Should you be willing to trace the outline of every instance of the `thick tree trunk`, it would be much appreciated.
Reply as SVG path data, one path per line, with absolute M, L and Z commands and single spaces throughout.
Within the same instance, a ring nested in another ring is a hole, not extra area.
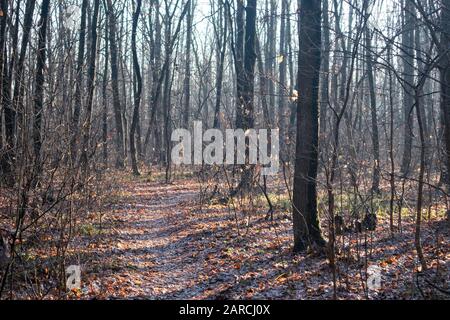
M 321 39 L 321 2 L 314 0 L 301 0 L 299 41 L 301 48 L 299 55 L 299 68 L 298 83 L 302 83 L 302 98 L 298 100 L 297 119 L 297 143 L 294 185 L 293 213 L 294 235 L 294 252 L 305 251 L 309 246 L 315 244 L 323 247 L 326 243 L 322 238 L 317 209 L 317 188 L 316 184 L 318 165 L 319 103 L 318 99 L 319 75 L 321 61 L 320 57 Z
M 239 129 L 243 129 L 245 131 L 254 127 L 254 100 L 255 80 L 256 50 L 256 29 L 257 1 L 255 0 L 248 0 L 246 10 L 246 20 L 244 46 L 244 54 L 243 69 L 244 67 L 241 99 L 242 113 L 240 114 L 241 120 Z M 248 164 L 249 146 L 249 142 L 246 140 L 246 164 L 243 168 L 240 185 L 238 189 L 244 192 L 250 191 L 252 189 L 254 182 L 254 165 Z
M 441 112 L 444 124 L 444 143 L 446 150 L 447 182 L 445 180 L 448 190 L 450 190 L 450 180 L 448 176 L 450 172 L 450 53 L 448 49 L 448 45 L 450 42 L 450 0 L 443 0 L 441 18 L 442 29 L 441 40 L 441 55 L 443 55 L 442 62 L 440 67 L 441 93 Z

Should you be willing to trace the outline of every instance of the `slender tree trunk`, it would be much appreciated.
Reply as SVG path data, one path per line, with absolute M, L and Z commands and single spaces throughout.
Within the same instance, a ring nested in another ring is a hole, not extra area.
M 391 170 L 390 173 L 390 189 L 391 193 L 390 198 L 390 216 L 389 214 L 391 236 L 394 232 L 394 203 L 396 190 L 395 185 L 395 167 L 394 144 L 394 120 L 395 120 L 393 92 L 394 88 L 393 83 L 393 77 L 391 67 L 388 71 L 389 91 L 389 96 L 390 118 L 389 145 L 389 154 Z M 388 48 L 388 58 L 389 64 L 392 64 L 392 49 L 390 45 Z
M 100 0 L 94 0 L 94 9 L 91 26 L 91 41 L 88 72 L 87 79 L 87 91 L 86 114 L 86 118 L 83 125 L 83 137 L 81 155 L 81 162 L 84 172 L 88 171 L 87 170 L 89 157 L 88 155 L 89 151 L 89 143 L 91 134 L 92 116 L 93 103 L 97 70 L 98 32 L 97 33 L 99 10 L 100 4 Z
M 21 120 L 23 111 L 23 98 L 25 86 L 24 81 L 24 75 L 25 61 L 33 20 L 33 16 L 36 2 L 33 0 L 27 0 L 25 10 L 25 14 L 23 22 L 23 26 L 21 46 L 19 58 L 15 65 L 15 57 L 17 45 L 19 22 L 19 10 L 17 10 L 16 23 L 16 30 L 14 31 L 13 48 L 14 54 L 11 58 L 8 84 L 4 83 L 4 99 L 6 100 L 5 107 L 5 128 L 6 136 L 5 147 L 6 149 L 0 160 L 1 169 L 4 177 L 10 182 L 15 182 L 8 177 L 12 172 L 15 160 L 15 147 L 19 120 Z M 12 84 L 14 69 L 15 67 L 15 82 L 12 103 L 9 99 L 10 95 L 10 87 Z
M 414 14 L 415 10 L 412 1 L 407 0 L 403 0 L 404 4 L 403 13 L 403 18 L 404 20 L 402 40 L 403 64 L 403 77 L 405 81 L 404 92 L 404 135 L 403 154 L 401 170 L 402 175 L 406 177 L 410 171 L 412 150 L 413 130 L 413 122 L 414 92 L 410 86 L 414 83 Z
M 38 34 L 38 42 L 37 61 L 35 81 L 34 104 L 34 115 L 33 138 L 35 161 L 35 165 L 39 172 L 42 168 L 41 167 L 42 130 L 42 120 L 44 100 L 44 89 L 45 81 L 44 70 L 46 62 L 47 51 L 46 50 L 47 39 L 48 19 L 50 8 L 50 0 L 43 0 L 41 8 L 40 19 L 40 28 Z
M 72 139 L 71 144 L 71 155 L 73 164 L 76 160 L 77 154 L 76 154 L 79 129 L 79 124 L 82 107 L 83 73 L 83 68 L 85 61 L 85 54 L 86 32 L 87 11 L 89 4 L 89 0 L 83 0 L 82 4 L 81 13 L 81 25 L 79 34 L 78 55 L 77 59 L 76 78 L 75 99 L 74 103 L 72 119 L 71 128 Z
M 257 4 L 257 0 L 248 0 L 246 10 L 245 44 L 244 65 L 244 77 L 245 79 L 243 89 L 243 101 L 244 107 L 242 127 L 245 130 L 254 128 L 254 88 L 255 78 L 256 50 L 256 26 Z
M 276 45 L 277 21 L 276 17 L 277 5 L 277 0 L 266 0 L 270 2 L 270 12 L 267 13 L 270 15 L 269 19 L 268 36 L 267 34 L 268 40 L 266 56 L 266 71 L 269 79 L 268 84 L 268 89 L 269 101 L 271 117 L 271 123 L 277 123 L 273 121 L 277 118 L 274 116 L 275 112 L 275 85 L 276 73 L 275 69 L 276 55 Z
M 117 43 L 116 36 L 116 19 L 113 5 L 111 0 L 107 0 L 107 5 L 109 28 L 109 38 L 111 62 L 111 76 L 113 96 L 113 102 L 115 117 L 117 136 L 116 135 L 117 155 L 116 168 L 124 168 L 125 166 L 126 155 L 125 150 L 125 139 L 123 119 L 123 112 L 120 99 L 119 82 L 119 64 Z
M 245 12 L 244 1 L 237 0 L 236 23 L 237 33 L 235 45 L 235 69 L 237 80 L 237 99 L 236 122 L 236 128 L 242 128 L 243 120 L 244 107 L 243 94 L 245 84 L 244 63 L 244 47 L 245 25 Z
M 150 93 L 149 106 L 150 121 L 149 122 L 144 144 L 144 153 L 145 155 L 150 142 L 153 131 L 155 133 L 154 137 L 157 138 L 156 131 L 157 131 L 154 125 L 154 121 L 157 111 L 159 108 L 159 97 L 157 96 L 160 76 L 161 76 L 161 66 L 162 62 L 161 53 L 162 46 L 161 45 L 161 24 L 159 16 L 160 14 L 160 7 L 158 1 L 151 5 L 155 5 L 155 14 L 154 22 L 150 20 L 150 30 L 152 31 L 154 25 L 154 31 L 150 36 L 151 42 L 151 65 L 152 69 L 151 74 L 151 80 L 152 85 Z M 151 7 L 152 11 L 153 11 L 153 6 Z M 152 36 L 154 32 L 154 37 Z M 152 154 L 150 158 L 154 155 Z
M 372 188 L 372 192 L 379 194 L 380 192 L 380 178 L 381 174 L 380 167 L 380 145 L 379 141 L 378 120 L 377 112 L 376 89 L 375 78 L 373 68 L 373 61 L 371 52 L 372 46 L 371 35 L 369 29 L 366 29 L 366 59 L 368 78 L 370 97 L 371 114 L 372 132 L 372 136 L 373 160 L 374 162 L 373 167 Z
M 14 87 L 14 91 L 13 104 L 15 108 L 15 112 L 17 112 L 17 116 L 15 130 L 17 135 L 18 124 L 22 124 L 22 120 L 24 111 L 24 106 L 23 101 L 25 89 L 26 86 L 24 73 L 25 69 L 25 61 L 27 53 L 31 31 L 33 23 L 33 16 L 35 8 L 35 1 L 27 0 L 24 19 L 24 24 L 23 28 L 22 41 L 20 53 L 16 68 L 16 78 Z
M 299 85 L 297 82 L 297 75 L 294 69 L 294 55 L 292 35 L 290 8 L 288 3 L 287 13 L 289 14 L 286 24 L 286 47 L 287 59 L 289 74 L 289 90 L 288 109 L 288 113 L 286 117 L 288 124 L 287 135 L 286 139 L 288 155 L 289 155 L 289 162 L 293 162 L 293 158 L 295 154 L 295 139 L 296 127 L 295 127 L 297 115 L 296 108 L 297 110 L 297 103 L 295 95 L 299 96 L 298 95 Z M 297 94 L 294 94 L 294 90 L 296 90 Z
M 220 112 L 222 97 L 223 84 L 224 68 L 226 52 L 228 37 L 227 39 L 228 31 L 228 13 L 224 11 L 223 25 L 223 29 L 219 31 L 222 32 L 221 38 L 219 59 L 217 75 L 216 84 L 217 91 L 216 96 L 215 106 L 214 125 L 212 126 L 216 129 L 219 129 L 221 125 L 220 122 Z M 223 6 L 222 10 L 228 10 L 228 6 Z
M 103 160 L 106 168 L 108 168 L 108 95 L 108 91 L 109 57 L 109 39 L 105 31 L 105 51 L 104 68 L 102 88 L 103 109 L 102 116 L 102 124 Z M 107 15 L 105 25 L 108 26 Z
M 272 126 L 272 118 L 270 114 L 269 108 L 266 97 L 267 93 L 267 86 L 266 71 L 262 59 L 262 54 L 259 39 L 257 39 L 256 45 L 257 59 L 257 63 L 260 76 L 259 75 L 260 93 L 262 106 L 264 119 L 264 125 L 271 129 Z
M 287 134 L 288 130 L 286 130 L 288 124 L 286 120 L 286 94 L 287 64 L 286 41 L 286 25 L 288 5 L 287 0 L 281 0 L 282 5 L 281 14 L 280 42 L 279 53 L 279 79 L 278 94 L 279 120 L 278 122 L 280 130 L 281 144 L 281 155 L 283 159 L 286 158 L 286 142 Z
M 323 5 L 323 10 L 322 14 L 323 20 L 323 25 L 322 66 L 322 73 L 320 87 L 320 95 L 321 99 L 320 104 L 320 131 L 321 137 L 325 135 L 327 131 L 327 111 L 329 107 L 329 91 L 330 69 L 330 53 L 331 49 L 330 34 L 329 9 L 328 0 L 322 1 Z
M 0 0 L 0 8 L 2 15 L 0 18 L 0 150 L 3 151 L 3 113 L 5 101 L 4 94 L 4 80 L 7 76 L 6 53 L 5 47 L 6 39 L 6 30 L 8 18 L 8 0 Z M 2 171 L 2 167 L 0 162 L 0 174 Z
M 427 264 L 424 256 L 422 247 L 421 242 L 421 223 L 422 219 L 424 179 L 425 169 L 426 164 L 425 163 L 426 150 L 425 141 L 425 131 L 424 131 L 422 115 L 420 104 L 420 94 L 422 86 L 420 83 L 415 90 L 415 106 L 417 117 L 419 129 L 419 134 L 421 143 L 420 154 L 420 164 L 418 184 L 418 194 L 416 218 L 415 231 L 415 245 L 418 257 L 423 271 L 427 271 Z
M 187 0 L 188 2 L 187 7 L 188 5 L 187 19 L 186 24 L 187 22 L 186 43 L 186 56 L 185 54 L 186 60 L 185 73 L 184 84 L 184 102 L 183 123 L 184 127 L 188 128 L 189 123 L 191 92 L 191 52 L 192 44 L 193 22 L 193 0 Z
M 140 105 L 141 101 L 142 87 L 142 79 L 136 45 L 136 40 L 137 30 L 140 14 L 141 14 L 142 0 L 137 0 L 136 10 L 133 16 L 132 39 L 133 64 L 135 76 L 135 81 L 133 85 L 134 89 L 134 107 L 133 118 L 131 127 L 130 132 L 130 148 L 132 164 L 132 168 L 134 175 L 138 176 L 140 175 L 138 166 L 136 144 L 135 139 L 136 131 L 139 121 Z

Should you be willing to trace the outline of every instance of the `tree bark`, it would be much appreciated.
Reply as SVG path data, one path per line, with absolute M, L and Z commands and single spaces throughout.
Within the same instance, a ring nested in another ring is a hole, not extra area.
M 124 168 L 126 159 L 125 146 L 125 139 L 123 119 L 122 115 L 123 111 L 120 99 L 119 84 L 119 64 L 117 43 L 116 36 L 116 19 L 113 5 L 111 0 L 107 0 L 107 8 L 109 27 L 109 42 L 110 46 L 111 68 L 111 76 L 113 96 L 113 102 L 117 135 L 116 137 L 117 153 L 116 168 Z
M 325 135 L 327 131 L 327 111 L 329 107 L 329 91 L 330 69 L 330 52 L 331 48 L 330 35 L 329 8 L 328 1 L 322 1 L 323 5 L 322 19 L 323 19 L 323 27 L 322 62 L 322 73 L 320 85 L 320 132 L 321 136 Z
M 448 176 L 450 175 L 450 53 L 448 49 L 448 43 L 450 43 L 450 0 L 443 0 L 442 6 L 441 21 L 442 28 L 441 39 L 441 48 L 442 62 L 440 68 L 441 92 L 441 112 L 444 124 L 444 137 L 446 152 L 447 180 L 446 182 L 448 190 L 450 190 L 450 180 Z
M 279 54 L 279 74 L 278 97 L 278 105 L 279 109 L 278 118 L 279 118 L 278 125 L 280 129 L 281 143 L 281 155 L 284 160 L 287 154 L 286 145 L 286 141 L 288 130 L 286 130 L 288 125 L 286 117 L 286 93 L 287 65 L 286 40 L 286 29 L 287 11 L 288 5 L 287 0 L 281 0 L 282 3 L 281 14 L 280 41 Z
M 136 10 L 133 16 L 132 38 L 133 65 L 135 76 L 135 82 L 133 83 L 134 93 L 134 107 L 133 118 L 131 127 L 130 132 L 130 148 L 132 164 L 132 169 L 135 176 L 140 176 L 138 165 L 136 145 L 135 138 L 136 140 L 136 130 L 138 126 L 139 120 L 140 107 L 142 90 L 142 77 L 139 62 L 136 45 L 136 40 L 137 30 L 140 14 L 141 14 L 142 0 L 137 0 Z
M 245 25 L 245 10 L 244 1 L 237 0 L 236 20 L 236 24 L 237 32 L 235 43 L 235 69 L 237 80 L 237 99 L 236 122 L 236 128 L 241 128 L 243 124 L 244 103 L 243 98 L 243 93 L 245 84 L 244 63 L 244 47 Z
M 373 164 L 372 191 L 377 194 L 380 194 L 380 179 L 381 175 L 380 166 L 380 145 L 379 141 L 378 120 L 377 112 L 376 89 L 375 78 L 374 74 L 372 52 L 371 54 L 372 46 L 371 35 L 369 30 L 367 27 L 366 32 L 366 59 L 368 78 L 370 97 L 371 117 L 372 131 L 371 138 L 372 136 L 373 159 L 374 163 Z
M 81 24 L 79 34 L 78 54 L 77 58 L 76 77 L 75 99 L 74 103 L 71 127 L 72 134 L 71 149 L 71 155 L 73 164 L 76 160 L 77 154 L 76 154 L 79 129 L 79 124 L 82 107 L 82 97 L 83 75 L 83 68 L 85 61 L 86 26 L 87 14 L 87 9 L 89 5 L 89 0 L 83 0 L 82 4 L 81 13 Z
M 19 10 L 17 10 L 16 23 L 16 30 L 14 31 L 13 48 L 14 55 L 11 57 L 8 83 L 4 83 L 4 90 L 3 94 L 6 101 L 4 106 L 5 112 L 5 127 L 6 137 L 5 146 L 6 150 L 1 157 L 0 162 L 0 169 L 4 178 L 10 182 L 14 182 L 9 177 L 13 170 L 15 159 L 15 149 L 17 130 L 17 124 L 21 117 L 23 110 L 23 96 L 25 88 L 23 81 L 24 75 L 24 66 L 33 20 L 33 16 L 36 2 L 33 0 L 27 0 L 25 10 L 25 14 L 23 24 L 21 47 L 19 57 L 16 65 L 15 62 L 15 57 L 17 45 L 19 22 Z M 10 93 L 14 70 L 15 68 L 15 82 L 12 102 L 10 99 Z
M 187 5 L 188 7 L 186 23 L 187 24 L 186 41 L 186 55 L 185 53 L 186 61 L 185 69 L 184 88 L 184 100 L 183 123 L 184 127 L 188 128 L 189 123 L 190 111 L 191 89 L 191 52 L 192 44 L 193 22 L 193 0 L 186 0 L 188 1 Z
M 83 137 L 81 155 L 81 162 L 84 172 L 88 171 L 87 170 L 88 162 L 89 144 L 91 132 L 92 114 L 94 93 L 95 89 L 95 83 L 97 71 L 97 61 L 98 39 L 98 31 L 97 33 L 100 0 L 94 0 L 94 9 L 91 26 L 91 41 L 89 61 L 88 75 L 87 80 L 87 91 L 86 114 L 86 118 L 83 125 Z
M 44 0 L 42 3 L 40 18 L 40 28 L 38 34 L 37 64 L 36 68 L 34 102 L 34 115 L 33 138 L 35 161 L 35 165 L 41 169 L 42 127 L 42 121 L 44 98 L 44 87 L 45 81 L 44 70 L 46 62 L 46 49 L 47 39 L 48 19 L 50 7 L 50 0 Z
M 405 84 L 404 87 L 404 122 L 403 153 L 401 171 L 402 175 L 406 177 L 410 171 L 412 151 L 413 131 L 413 121 L 414 93 L 411 87 L 414 82 L 414 15 L 415 10 L 412 1 L 404 0 L 403 16 L 404 22 L 402 39 L 403 76 Z
M 228 31 L 228 12 L 224 12 L 223 17 L 223 30 L 219 31 L 222 32 L 221 41 L 219 47 L 220 50 L 216 83 L 216 88 L 217 92 L 216 95 L 215 108 L 214 123 L 213 127 L 216 129 L 219 129 L 221 125 L 220 122 L 220 110 L 222 98 L 223 83 L 224 67 L 226 53 L 227 43 L 228 37 L 227 39 Z M 224 5 L 221 10 L 228 11 L 228 6 Z
M 4 100 L 5 102 L 4 95 L 4 88 L 3 84 L 6 77 L 7 71 L 6 58 L 5 60 L 6 52 L 5 48 L 6 38 L 6 31 L 8 16 L 8 0 L 0 0 L 0 9 L 2 14 L 0 18 L 0 150 L 3 150 L 3 118 Z M 0 173 L 1 171 L 1 163 L 0 165 Z
M 319 102 L 318 98 L 319 76 L 321 60 L 321 2 L 314 0 L 301 0 L 299 41 L 301 48 L 299 55 L 299 66 L 298 83 L 302 83 L 302 98 L 298 100 L 297 119 L 297 133 L 294 187 L 293 212 L 294 242 L 294 251 L 299 252 L 303 251 L 313 244 L 324 246 L 325 242 L 322 236 L 318 217 L 317 202 L 317 187 L 316 183 L 318 167 Z

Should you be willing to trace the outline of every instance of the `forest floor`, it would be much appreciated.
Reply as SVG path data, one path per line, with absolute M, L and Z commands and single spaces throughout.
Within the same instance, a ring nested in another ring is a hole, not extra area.
M 100 183 L 103 189 L 87 213 L 78 217 L 77 228 L 64 259 L 64 266 L 79 265 L 81 269 L 81 289 L 65 293 L 58 289 L 58 251 L 53 249 L 60 233 L 39 235 L 40 242 L 35 246 L 32 232 L 22 247 L 28 249 L 20 254 L 21 265 L 16 267 L 11 299 L 37 298 L 42 299 L 172 299 L 334 299 L 333 271 L 326 256 L 311 252 L 295 255 L 291 252 L 293 239 L 290 204 L 285 188 L 271 186 L 271 196 L 275 209 L 273 222 L 266 219 L 267 205 L 261 195 L 254 210 L 239 210 L 239 204 L 223 204 L 218 201 L 201 204 L 199 179 L 189 174 L 176 178 L 173 184 L 165 184 L 162 172 L 137 178 L 125 173 L 111 173 Z M 423 249 L 430 270 L 421 273 L 414 244 L 414 212 L 403 212 L 403 230 L 392 237 L 389 230 L 389 217 L 380 212 L 377 231 L 362 234 L 350 233 L 337 237 L 336 295 L 338 299 L 450 299 L 450 229 L 444 213 L 433 216 L 430 221 L 425 214 L 421 232 Z M 374 278 L 376 286 L 367 290 L 367 282 Z M 328 229 L 326 219 L 321 219 L 325 236 Z M 48 221 L 55 221 L 50 214 Z
M 333 298 L 333 282 L 332 271 L 326 257 L 312 254 L 294 255 L 292 251 L 292 229 L 288 210 L 276 212 L 274 221 L 266 221 L 263 212 L 245 217 L 230 210 L 228 206 L 215 204 L 201 207 L 198 202 L 199 184 L 194 178 L 187 178 L 170 185 L 144 178 L 134 179 L 120 179 L 110 195 L 102 216 L 102 223 L 86 228 L 91 231 L 79 240 L 74 250 L 78 252 L 82 251 L 82 289 L 71 293 L 69 298 L 80 299 L 328 299 Z M 418 264 L 414 247 L 414 225 L 412 217 L 405 217 L 403 233 L 391 238 L 387 219 L 381 219 L 377 232 L 364 235 L 348 235 L 344 240 L 340 237 L 337 270 L 337 299 L 396 299 L 449 298 L 449 229 L 445 219 L 437 219 L 424 223 L 422 234 L 423 248 L 431 270 L 418 276 Z M 366 291 L 366 269 L 375 266 L 381 270 L 380 288 Z

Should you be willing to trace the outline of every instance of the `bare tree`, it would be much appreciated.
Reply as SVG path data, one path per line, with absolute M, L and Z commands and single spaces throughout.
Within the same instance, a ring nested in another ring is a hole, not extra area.
M 293 208 L 294 238 L 294 252 L 301 252 L 311 246 L 323 247 L 325 243 L 321 233 L 317 208 L 317 188 L 318 154 L 318 132 L 319 128 L 318 121 L 319 112 L 318 91 L 319 84 L 321 36 L 321 6 L 320 1 L 308 0 L 301 0 L 299 41 L 302 45 L 299 55 L 299 68 L 298 83 L 302 83 L 302 99 L 299 99 L 297 113 L 297 142 L 295 170 Z
M 117 155 L 116 168 L 124 168 L 126 159 L 125 148 L 125 135 L 122 115 L 123 111 L 120 99 L 119 84 L 119 67 L 118 50 L 116 36 L 116 29 L 117 21 L 113 4 L 111 0 L 106 0 L 107 4 L 110 49 L 111 67 L 111 76 L 113 96 L 113 102 L 115 118 L 115 123 L 117 135 L 115 140 L 117 147 Z
M 48 19 L 50 8 L 50 0 L 43 0 L 40 16 L 40 25 L 38 47 L 37 57 L 36 78 L 35 80 L 36 84 L 34 96 L 34 115 L 33 138 L 35 161 L 35 166 L 40 167 L 41 165 L 42 132 L 42 120 L 44 100 L 44 85 L 45 83 L 44 70 L 46 63 L 46 52 L 48 23 Z M 37 170 L 40 171 L 41 167 Z
M 97 72 L 97 62 L 98 40 L 98 20 L 100 4 L 100 0 L 94 0 L 94 9 L 91 26 L 91 39 L 89 60 L 89 64 L 87 80 L 87 92 L 86 113 L 85 120 L 83 124 L 83 134 L 81 154 L 81 162 L 84 168 L 85 173 L 86 172 L 88 163 L 90 148 L 89 142 L 91 137 L 92 117 L 93 102 L 94 96 L 95 84 Z
M 133 172 L 136 176 L 140 175 L 138 166 L 136 145 L 135 138 L 136 132 L 140 119 L 139 115 L 140 109 L 142 89 L 142 78 L 137 51 L 136 41 L 137 29 L 142 6 L 142 0 L 137 1 L 136 10 L 133 16 L 132 42 L 133 60 L 133 64 L 136 82 L 135 80 L 134 85 L 134 106 L 133 119 L 130 131 L 130 148 Z

